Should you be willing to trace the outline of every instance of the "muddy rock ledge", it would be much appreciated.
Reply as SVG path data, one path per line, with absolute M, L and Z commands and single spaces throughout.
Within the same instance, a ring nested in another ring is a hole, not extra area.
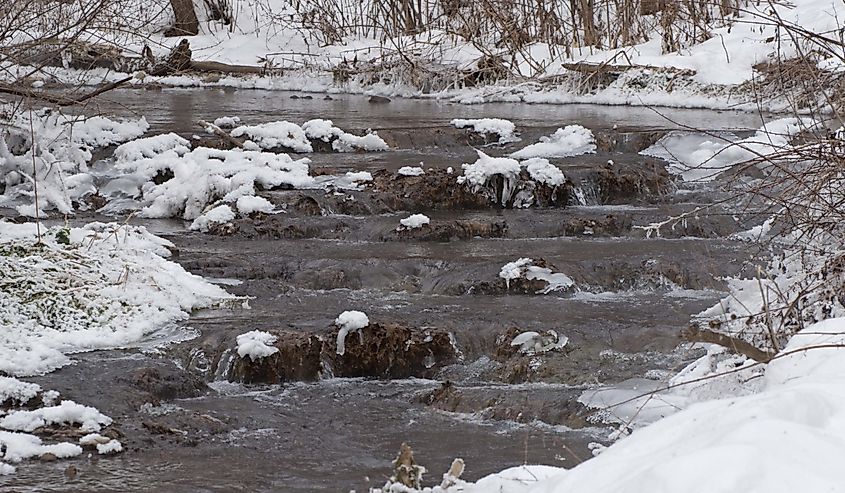
M 372 322 L 358 333 L 351 333 L 346 337 L 344 355 L 337 354 L 337 337 L 339 329 L 333 326 L 317 334 L 288 330 L 267 330 L 277 338 L 273 345 L 278 351 L 266 357 L 255 359 L 239 356 L 234 338 L 216 343 L 209 340 L 200 343 L 202 347 L 193 349 L 188 356 L 187 368 L 198 368 L 197 360 L 211 360 L 218 369 L 217 374 L 231 381 L 253 384 L 273 384 L 295 381 L 312 381 L 327 377 L 366 377 L 392 379 L 414 377 L 433 378 L 443 366 L 456 362 L 459 356 L 450 334 L 442 329 L 430 328 L 410 328 L 399 324 Z M 206 355 L 217 355 L 210 358 Z

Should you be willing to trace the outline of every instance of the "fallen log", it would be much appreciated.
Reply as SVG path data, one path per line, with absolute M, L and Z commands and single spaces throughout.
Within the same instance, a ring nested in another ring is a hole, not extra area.
M 694 324 L 681 331 L 681 337 L 688 342 L 698 342 L 714 344 L 724 347 L 738 354 L 740 354 L 758 362 L 766 363 L 775 357 L 776 353 L 772 351 L 768 351 L 760 349 L 746 341 L 724 334 L 701 328 L 700 326 Z
M 31 89 L 14 86 L 0 82 L 0 93 L 4 93 L 34 99 L 38 99 L 62 106 L 69 106 L 82 103 L 92 98 L 116 88 L 134 78 L 130 76 L 100 87 L 78 98 L 71 98 L 66 96 L 50 94 L 39 91 L 35 91 Z

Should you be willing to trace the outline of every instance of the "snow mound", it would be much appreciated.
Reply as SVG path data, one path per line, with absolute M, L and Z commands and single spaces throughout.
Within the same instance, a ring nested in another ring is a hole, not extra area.
M 0 327 L 0 373 L 17 376 L 42 374 L 68 364 L 70 360 L 67 354 L 97 349 L 121 347 L 136 343 L 165 329 L 174 332 L 173 323 L 185 319 L 193 309 L 213 306 L 233 297 L 221 289 L 186 271 L 176 263 L 166 260 L 171 243 L 148 232 L 145 228 L 113 224 L 94 223 L 67 231 L 59 228 L 43 231 L 43 246 L 36 246 L 36 224 L 11 224 L 0 222 L 0 286 Z M 176 337 L 186 337 L 183 332 L 177 330 Z
M 289 150 L 299 153 L 309 153 L 313 151 L 311 143 L 303 130 L 299 125 L 286 121 L 277 121 L 257 125 L 241 126 L 234 128 L 230 133 L 232 137 L 245 137 L 259 145 L 262 149 L 269 150 Z
M 119 187 L 121 193 L 139 196 L 143 207 L 139 215 L 146 217 L 181 217 L 188 220 L 196 219 L 209 205 L 219 201 L 233 203 L 243 196 L 255 194 L 257 185 L 267 190 L 284 185 L 296 188 L 307 188 L 315 186 L 315 181 L 309 174 L 309 159 L 294 160 L 285 154 L 239 150 L 222 150 L 200 147 L 190 151 L 179 142 L 174 140 L 175 146 L 149 157 L 134 159 L 135 155 L 117 161 L 116 168 L 126 174 L 118 179 L 135 183 L 134 187 Z M 155 183 L 152 179 L 166 170 L 173 176 L 169 179 Z
M 521 160 L 535 158 L 558 158 L 569 157 L 592 153 L 596 151 L 595 139 L 592 132 L 588 129 L 579 125 L 569 125 L 559 129 L 549 137 L 541 137 L 540 142 L 529 145 L 522 149 L 511 154 L 510 157 Z
M 205 212 L 195 219 L 190 225 L 190 229 L 204 232 L 208 232 L 211 227 L 218 224 L 224 224 L 232 221 L 235 219 L 236 215 L 228 205 L 220 205 Z
M 56 406 L 44 407 L 34 410 L 14 410 L 10 412 L 0 420 L 0 426 L 6 430 L 30 432 L 45 426 L 57 424 L 79 424 L 82 431 L 92 432 L 100 431 L 102 426 L 109 426 L 112 422 L 111 418 L 102 414 L 95 408 L 78 404 L 66 399 Z
M 41 391 L 41 387 L 36 384 L 21 381 L 11 377 L 0 376 L 0 405 L 7 401 L 12 401 L 21 404 L 28 402 L 32 399 Z
M 168 156 L 177 157 L 186 154 L 190 149 L 190 145 L 189 141 L 174 133 L 168 133 L 139 139 L 120 145 L 115 149 L 114 156 L 117 163 L 125 163 L 147 159 L 156 157 L 157 155 L 174 152 Z M 156 173 L 153 173 L 150 178 Z
M 369 320 L 366 314 L 360 311 L 353 310 L 349 311 L 345 311 L 336 318 L 335 323 L 340 329 L 337 336 L 336 353 L 341 356 L 345 354 L 345 340 L 348 334 L 353 331 L 357 331 L 360 338 L 364 338 L 361 329 L 369 325 Z
M 471 127 L 474 132 L 482 134 L 494 134 L 499 136 L 499 144 L 506 144 L 522 140 L 515 134 L 516 128 L 515 124 L 508 120 L 495 118 L 483 118 L 481 119 L 454 119 L 449 123 L 458 129 Z
M 97 433 L 91 433 L 80 438 L 79 443 L 82 446 L 88 446 L 95 447 L 100 455 L 122 452 L 123 448 L 121 442 L 115 439 L 103 436 Z
M 332 148 L 338 152 L 353 152 L 357 150 L 372 151 L 386 151 L 390 148 L 385 141 L 375 133 L 370 133 L 363 136 L 357 136 L 347 133 L 343 133 L 332 144 Z
M 400 228 L 409 229 L 421 228 L 421 227 L 430 223 L 430 218 L 422 214 L 414 214 L 406 218 L 400 220 Z
M 276 336 L 267 332 L 255 330 L 237 336 L 238 350 L 237 348 L 238 355 L 242 358 L 249 356 L 252 361 L 269 356 L 278 352 L 278 348 L 272 345 L 278 340 Z
M 735 135 L 723 133 L 722 137 L 685 132 L 670 132 L 640 154 L 665 160 L 669 163 L 668 169 L 672 173 L 681 176 L 684 181 L 704 182 L 713 180 L 718 174 L 737 164 L 757 159 L 763 159 L 767 156 L 792 149 L 789 140 L 803 130 L 813 128 L 816 124 L 811 118 L 783 118 L 766 123 L 751 137 L 739 140 Z
M 267 213 L 271 213 L 274 211 L 274 207 L 272 203 L 266 199 L 262 197 L 247 195 L 238 198 L 236 204 L 237 209 L 240 214 L 248 215 L 256 212 Z
M 420 176 L 426 173 L 425 172 L 422 167 L 404 166 L 399 169 L 397 173 L 402 176 Z
M 226 116 L 220 117 L 215 119 L 213 123 L 216 126 L 222 128 L 234 128 L 241 123 L 241 119 L 237 116 L 231 117 Z
M 67 442 L 49 445 L 43 445 L 42 440 L 36 436 L 26 433 L 21 433 L 4 431 L 0 431 L 0 452 L 0 459 L 13 463 L 17 463 L 29 458 L 36 457 L 49 453 L 54 455 L 58 458 L 65 458 L 74 457 L 82 454 L 82 448 L 78 445 Z M 9 474 L 14 473 L 15 468 L 11 467 L 4 463 L 0 462 L 0 471 L 4 474 Z
M 541 158 L 532 158 L 521 162 L 521 165 L 525 167 L 529 174 L 532 180 L 554 187 L 564 184 L 566 179 L 562 171 L 557 167 L 551 164 L 547 159 Z
M 562 273 L 555 273 L 550 269 L 543 267 L 532 265 L 533 260 L 529 258 L 521 258 L 517 260 L 506 264 L 500 270 L 499 277 L 505 280 L 507 289 L 509 289 L 510 282 L 515 279 L 524 278 L 528 280 L 541 280 L 546 282 L 548 285 L 537 293 L 541 294 L 547 294 L 554 291 L 562 291 L 571 289 L 575 286 L 575 282 L 568 276 Z

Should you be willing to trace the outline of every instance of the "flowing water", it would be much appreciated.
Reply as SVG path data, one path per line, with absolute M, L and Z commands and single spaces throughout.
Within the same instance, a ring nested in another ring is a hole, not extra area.
M 606 442 L 611 428 L 593 421 L 576 400 L 583 390 L 635 378 L 670 375 L 698 354 L 678 346 L 678 333 L 692 315 L 716 302 L 723 287 L 718 277 L 737 272 L 749 255 L 746 247 L 724 238 L 742 227 L 728 213 L 703 218 L 661 238 L 646 238 L 634 228 L 710 201 L 719 193 L 714 189 L 682 190 L 659 201 L 642 200 L 546 209 L 426 210 L 435 223 L 506 224 L 498 234 L 447 235 L 436 240 L 396 235 L 396 224 L 411 211 L 385 211 L 367 191 L 348 194 L 361 206 L 331 213 L 338 203 L 321 192 L 279 191 L 266 194 L 282 203 L 309 197 L 324 214 L 288 213 L 227 237 L 189 232 L 184 222 L 131 220 L 169 238 L 178 247 L 174 259 L 192 272 L 217 280 L 233 293 L 253 297 L 251 307 L 197 312 L 186 325 L 199 333 L 195 340 L 157 349 L 106 351 L 77 355 L 77 364 L 34 380 L 62 392 L 63 396 L 98 408 L 117 420 L 127 451 L 119 456 L 72 460 L 79 472 L 71 478 L 64 474 L 69 461 L 22 463 L 16 475 L 0 480 L 3 491 L 361 491 L 384 483 L 399 445 L 408 441 L 435 481 L 455 457 L 465 458 L 467 480 L 525 462 L 571 466 L 590 457 L 589 442 Z M 689 126 L 741 132 L 759 127 L 759 116 L 725 112 L 568 105 L 491 104 L 466 106 L 434 101 L 400 100 L 375 105 L 362 96 L 315 95 L 309 100 L 283 92 L 196 90 L 116 90 L 87 111 L 145 116 L 156 133 L 172 131 L 188 136 L 200 131 L 196 121 L 236 115 L 249 124 L 284 119 L 299 123 L 312 118 L 328 118 L 343 129 L 375 129 L 398 149 L 387 153 L 311 154 L 312 170 L 392 170 L 408 165 L 443 168 L 471 161 L 474 151 L 448 123 L 453 118 L 502 117 L 516 122 L 526 145 L 564 125 L 576 123 L 611 137 L 596 155 L 554 160 L 566 173 L 586 173 L 610 160 L 636 167 L 649 160 L 635 154 L 663 131 Z M 462 358 L 429 379 L 325 378 L 319 381 L 264 385 L 230 383 L 232 353 L 205 355 L 200 364 L 197 349 L 211 341 L 229 341 L 245 331 L 282 329 L 319 333 L 348 308 L 362 310 L 373 320 L 450 331 Z M 502 266 L 521 257 L 541 258 L 577 281 L 579 293 L 517 294 L 490 288 Z M 501 335 L 512 327 L 541 332 L 551 328 L 571 339 L 565 351 L 504 362 L 495 358 Z M 153 368 L 164 383 L 155 391 L 138 391 L 139 372 Z M 430 397 L 449 379 L 457 392 L 448 401 L 432 403 Z M 613 227 L 571 227 L 612 222 Z

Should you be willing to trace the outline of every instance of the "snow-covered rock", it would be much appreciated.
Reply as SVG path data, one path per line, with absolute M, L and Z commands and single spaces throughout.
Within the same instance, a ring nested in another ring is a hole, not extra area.
M 566 179 L 562 171 L 557 167 L 553 165 L 545 158 L 532 158 L 521 162 L 521 165 L 525 167 L 528 172 L 531 179 L 538 183 L 541 183 L 553 187 L 559 186 L 565 183 Z
M 403 166 L 399 169 L 397 173 L 402 176 L 422 176 L 425 172 L 422 167 Z
M 238 198 L 236 202 L 236 206 L 239 213 L 246 215 L 256 212 L 267 213 L 271 213 L 274 211 L 274 207 L 272 203 L 263 197 L 249 195 L 245 195 Z
M 580 125 L 569 125 L 559 129 L 549 137 L 541 137 L 540 142 L 529 145 L 522 149 L 511 154 L 510 157 L 517 159 L 546 158 L 559 158 L 568 157 L 591 153 L 595 153 L 596 149 L 595 139 L 591 131 Z
M 299 125 L 286 121 L 278 121 L 255 125 L 244 125 L 234 128 L 230 133 L 232 137 L 245 137 L 257 144 L 264 150 L 287 149 L 299 153 L 309 153 L 313 151 L 311 143 L 303 130 Z
M 278 348 L 272 345 L 278 340 L 276 336 L 267 332 L 254 330 L 237 336 L 238 350 L 237 348 L 238 355 L 242 358 L 249 356 L 252 361 L 269 356 L 278 352 Z
M 449 123 L 457 128 L 471 128 L 474 132 L 482 134 L 491 134 L 498 135 L 500 144 L 504 144 L 513 142 L 517 142 L 521 140 L 516 134 L 516 126 L 511 121 L 497 118 L 484 118 L 480 119 L 454 119 Z
M 32 399 L 41 391 L 41 387 L 33 383 L 24 382 L 12 377 L 8 377 L 0 376 L 0 404 L 8 401 L 12 401 L 21 404 L 28 402 Z
M 363 337 L 361 330 L 369 325 L 369 320 L 366 314 L 360 311 L 354 310 L 349 311 L 345 311 L 336 318 L 335 323 L 340 329 L 337 336 L 336 353 L 341 356 L 345 354 L 345 341 L 348 334 L 354 331 L 358 332 L 359 337 Z
M 79 424 L 82 431 L 96 432 L 100 430 L 102 426 L 107 426 L 112 423 L 112 419 L 102 414 L 95 408 L 78 404 L 72 401 L 64 400 L 58 406 L 44 407 L 33 410 L 13 410 L 0 419 L 0 428 L 12 431 L 19 431 L 30 432 L 45 426 L 55 424 Z
M 400 220 L 400 229 L 414 229 L 419 228 L 430 223 L 430 218 L 423 214 L 414 214 L 406 218 Z
M 510 282 L 515 279 L 524 278 L 528 280 L 538 280 L 545 281 L 548 285 L 539 292 L 545 294 L 555 291 L 567 290 L 575 286 L 575 282 L 568 276 L 562 273 L 555 273 L 549 268 L 532 265 L 533 260 L 529 258 L 521 258 L 517 260 L 506 264 L 500 270 L 499 277 L 505 280 L 507 289 L 510 289 Z
M 193 221 L 190 226 L 190 230 L 196 230 L 206 232 L 214 225 L 227 223 L 235 219 L 236 215 L 229 205 L 220 205 L 202 214 Z

